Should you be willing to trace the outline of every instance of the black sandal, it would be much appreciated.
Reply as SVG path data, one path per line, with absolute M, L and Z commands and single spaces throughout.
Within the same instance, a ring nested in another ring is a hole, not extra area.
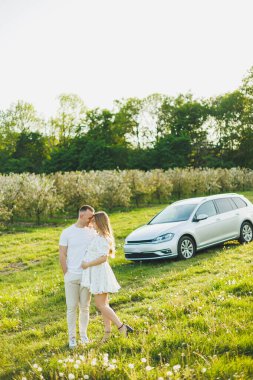
M 126 328 L 126 336 L 128 336 L 128 333 L 133 333 L 134 329 L 133 331 L 133 328 L 128 325 L 127 325 L 123 323 L 118 329 L 119 331 L 124 325 Z

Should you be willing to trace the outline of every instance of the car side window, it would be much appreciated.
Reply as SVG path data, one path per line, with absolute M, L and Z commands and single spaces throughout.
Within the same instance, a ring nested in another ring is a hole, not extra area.
M 236 204 L 237 208 L 242 208 L 247 207 L 247 206 L 246 202 L 242 199 L 238 197 L 232 197 L 233 202 Z
M 216 210 L 213 201 L 207 201 L 207 202 L 201 205 L 196 212 L 196 217 L 197 217 L 202 214 L 206 214 L 209 217 L 216 215 Z
M 215 202 L 217 206 L 219 213 L 225 213 L 233 210 L 234 208 L 234 206 L 229 198 L 223 198 L 219 199 L 216 199 Z

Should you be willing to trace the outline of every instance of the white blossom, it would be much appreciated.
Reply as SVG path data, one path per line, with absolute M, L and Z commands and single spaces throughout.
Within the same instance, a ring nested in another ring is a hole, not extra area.
M 174 365 L 173 368 L 174 372 L 178 372 L 180 370 L 181 366 L 180 364 L 176 364 L 178 365 Z

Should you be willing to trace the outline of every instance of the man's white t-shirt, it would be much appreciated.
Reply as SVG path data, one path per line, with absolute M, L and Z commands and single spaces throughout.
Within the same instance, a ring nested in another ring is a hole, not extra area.
M 77 227 L 74 224 L 63 230 L 59 241 L 59 245 L 63 246 L 67 246 L 67 271 L 71 273 L 80 274 L 82 273 L 82 268 L 80 268 L 82 261 L 84 258 L 85 252 L 88 246 L 96 235 L 96 231 L 92 228 L 86 227 L 81 228 Z

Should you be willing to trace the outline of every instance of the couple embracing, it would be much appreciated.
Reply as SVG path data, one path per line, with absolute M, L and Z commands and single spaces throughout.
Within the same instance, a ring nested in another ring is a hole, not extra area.
M 88 343 L 87 329 L 89 320 L 89 310 L 91 295 L 94 295 L 96 308 L 101 312 L 103 318 L 105 331 L 102 342 L 106 342 L 109 338 L 111 334 L 111 322 L 116 325 L 120 333 L 126 336 L 134 330 L 131 327 L 123 323 L 109 305 L 108 293 L 117 293 L 120 287 L 108 262 L 109 256 L 114 257 L 115 253 L 115 242 L 109 218 L 107 214 L 103 211 L 97 212 L 89 205 L 85 205 L 80 208 L 77 222 L 69 227 L 64 229 L 60 237 L 59 245 L 60 255 L 60 262 L 64 275 L 65 292 L 67 308 L 67 319 L 69 339 L 69 348 L 76 348 L 76 317 L 78 305 L 79 305 L 79 331 L 82 345 Z

